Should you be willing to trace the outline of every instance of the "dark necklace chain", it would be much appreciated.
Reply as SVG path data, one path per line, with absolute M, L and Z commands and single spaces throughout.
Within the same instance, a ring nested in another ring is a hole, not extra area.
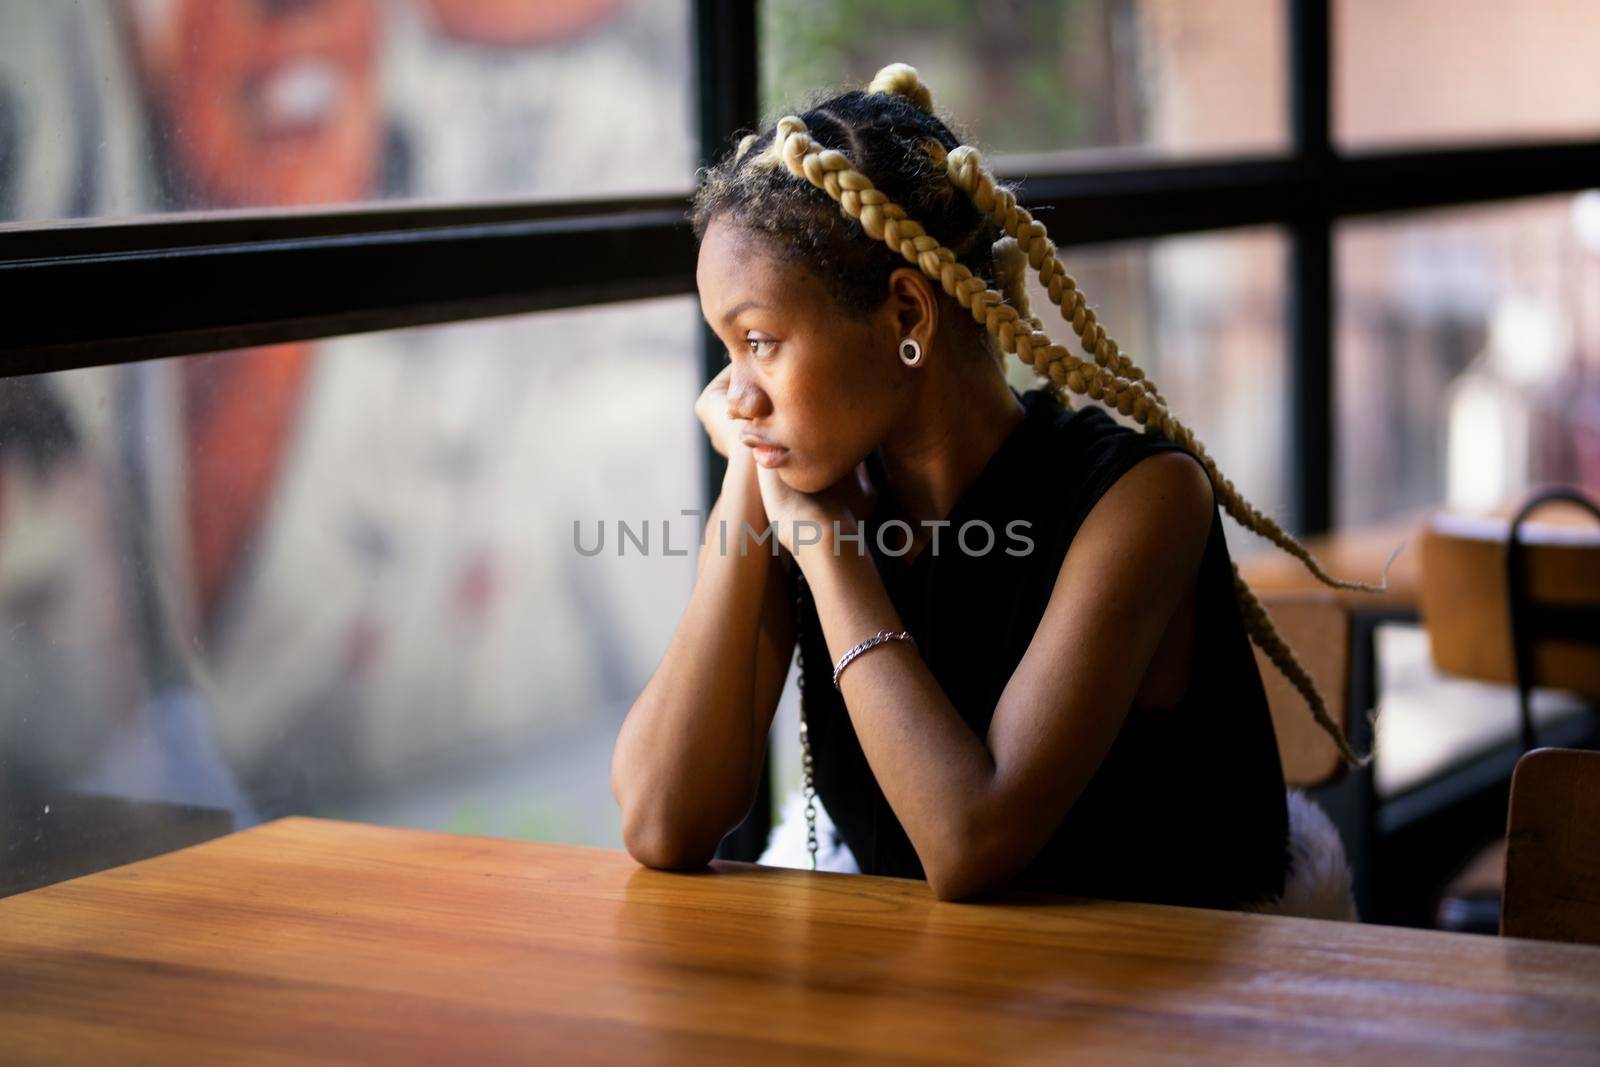
M 803 650 L 804 595 L 806 588 L 804 577 L 796 561 L 796 613 L 795 626 L 798 667 L 797 687 L 799 692 L 799 713 L 803 779 L 802 794 L 806 801 L 805 812 L 808 830 L 807 845 L 811 860 L 811 870 L 817 870 L 818 841 L 816 831 L 816 820 L 815 791 L 813 781 L 813 766 L 805 704 L 805 668 Z

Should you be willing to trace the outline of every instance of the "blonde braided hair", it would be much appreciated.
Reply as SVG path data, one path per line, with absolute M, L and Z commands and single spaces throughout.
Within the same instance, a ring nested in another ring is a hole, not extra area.
M 1318 580 L 1337 589 L 1385 592 L 1392 552 L 1379 586 L 1331 577 L 1304 546 L 1242 497 L 1189 429 L 1172 415 L 1161 392 L 1101 328 L 1080 289 L 1063 267 L 1044 226 L 1017 204 L 1014 194 L 996 182 L 976 148 L 964 144 L 948 152 L 936 144 L 928 150 L 935 162 L 942 162 L 950 182 L 996 222 L 1007 236 L 995 245 L 996 268 L 1004 293 L 994 290 L 856 168 L 845 154 L 815 142 L 802 118 L 790 114 L 779 119 L 769 145 L 747 165 L 765 169 L 782 167 L 826 192 L 870 236 L 888 245 L 938 284 L 994 336 L 1004 352 L 1013 352 L 1051 382 L 1051 390 L 1065 403 L 1064 387 L 1104 403 L 1191 452 L 1206 470 L 1227 513 L 1246 528 L 1267 538 L 1301 561 Z M 1358 767 L 1368 764 L 1372 755 L 1358 756 L 1332 718 L 1313 680 L 1234 565 L 1234 588 L 1247 632 L 1306 700 L 1316 722 L 1330 735 L 1346 762 Z M 1095 360 L 1089 363 L 1053 341 L 1030 312 L 1020 257 L 1039 274 L 1049 296 Z M 881 68 L 866 91 L 901 96 L 931 116 L 933 97 L 912 66 L 898 62 Z M 735 159 L 743 158 L 760 139 L 755 133 L 740 140 Z

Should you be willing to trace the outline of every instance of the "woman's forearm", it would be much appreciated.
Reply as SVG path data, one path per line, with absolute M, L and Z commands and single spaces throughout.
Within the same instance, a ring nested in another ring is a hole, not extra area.
M 692 595 L 667 649 L 621 727 L 612 759 L 612 788 L 621 809 L 625 844 L 635 857 L 652 866 L 699 866 L 711 858 L 722 837 L 742 818 L 752 800 L 758 767 L 753 766 L 755 718 L 754 699 L 757 642 L 764 593 L 774 560 L 771 541 L 757 546 L 752 537 L 741 556 L 744 523 L 759 533 L 767 526 L 750 450 L 738 449 L 730 461 L 721 492 L 706 523 Z
M 922 862 L 927 879 L 939 899 L 954 899 L 966 890 L 976 834 L 971 831 L 992 792 L 995 764 L 986 742 L 967 725 L 914 647 L 897 641 L 884 644 L 850 663 L 840 678 L 846 709 L 872 773 Z M 849 647 L 881 630 L 898 631 L 905 627 L 870 557 L 848 548 L 834 552 L 826 538 L 823 544 L 802 550 L 799 560 L 813 592 L 825 641 L 835 663 Z

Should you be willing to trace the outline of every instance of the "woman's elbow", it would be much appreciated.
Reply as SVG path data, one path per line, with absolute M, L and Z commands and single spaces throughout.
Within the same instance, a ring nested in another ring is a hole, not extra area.
M 704 853 L 653 844 L 644 846 L 629 844 L 626 849 L 632 857 L 643 866 L 654 869 L 669 871 L 681 871 L 700 870 L 707 867 L 712 856 Z
M 696 870 L 706 867 L 715 854 L 716 843 L 708 851 L 703 844 L 687 840 L 685 835 L 671 831 L 658 825 L 640 825 L 640 820 L 624 817 L 623 840 L 626 851 L 643 866 L 664 870 Z
M 931 892 L 937 900 L 955 902 L 972 901 L 1003 892 L 1011 885 L 1021 868 L 1011 855 L 999 853 L 994 846 L 998 843 L 992 837 L 974 836 L 966 839 L 966 843 L 954 851 L 946 862 L 936 862 L 925 867 Z
M 944 902 L 965 902 L 981 899 L 1001 888 L 985 871 L 964 869 L 941 872 L 928 872 L 928 883 L 931 891 L 936 900 Z
M 932 893 L 937 901 L 961 903 L 978 901 L 990 895 L 994 890 L 985 884 L 971 882 L 939 883 L 929 882 Z

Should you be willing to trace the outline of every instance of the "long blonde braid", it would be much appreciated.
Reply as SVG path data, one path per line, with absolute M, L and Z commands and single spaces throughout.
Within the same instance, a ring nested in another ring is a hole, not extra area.
M 1104 402 L 1191 452 L 1202 463 L 1228 513 L 1249 530 L 1260 533 L 1302 561 L 1317 579 L 1333 587 L 1379 593 L 1387 589 L 1388 563 L 1379 586 L 1331 578 L 1300 543 L 1242 498 L 1191 432 L 1167 410 L 1165 400 L 1095 320 L 1079 290 L 1059 262 L 1043 225 L 1015 204 L 1015 198 L 992 180 L 975 149 L 963 145 L 948 153 L 945 162 L 951 182 L 968 193 L 1025 250 L 1029 264 L 1039 271 L 1052 298 L 1097 362 L 1089 363 L 1053 341 L 1024 306 L 1019 309 L 956 259 L 956 255 L 877 188 L 843 153 L 818 145 L 799 116 L 779 118 L 771 143 L 750 167 L 782 167 L 825 191 L 871 237 L 882 241 L 938 283 L 996 337 L 1004 351 L 1013 352 L 1055 383 Z M 1330 735 L 1347 763 L 1365 767 L 1372 755 L 1358 756 L 1332 719 L 1313 681 L 1234 566 L 1235 591 L 1249 635 L 1305 697 L 1316 721 Z M 868 91 L 899 94 L 931 114 L 931 93 L 908 64 L 892 64 L 879 71 Z M 753 137 L 745 137 L 738 148 L 741 157 L 753 146 Z
M 1014 238 L 1005 235 L 993 245 L 995 264 L 996 288 L 1003 296 L 1007 304 L 1019 311 L 1019 322 L 1025 322 L 1031 331 L 1043 331 L 1043 323 L 1032 315 L 1026 282 L 1029 265 L 1027 257 Z M 1069 393 L 1064 386 L 1047 378 L 1046 382 L 1051 393 L 1064 410 L 1073 409 Z M 1001 349 L 1002 361 L 1006 353 Z

